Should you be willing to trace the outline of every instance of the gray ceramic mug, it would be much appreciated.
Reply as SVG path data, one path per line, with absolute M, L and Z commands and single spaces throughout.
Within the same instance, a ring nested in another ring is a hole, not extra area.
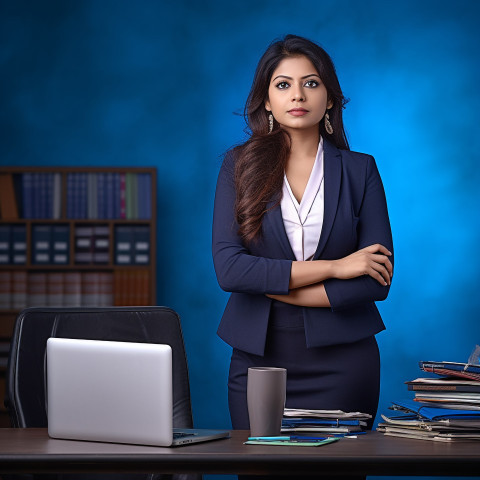
M 285 368 L 267 367 L 253 367 L 248 369 L 247 388 L 247 401 L 251 436 L 278 436 L 281 432 L 281 424 L 285 405 L 286 393 L 286 378 L 287 372 Z

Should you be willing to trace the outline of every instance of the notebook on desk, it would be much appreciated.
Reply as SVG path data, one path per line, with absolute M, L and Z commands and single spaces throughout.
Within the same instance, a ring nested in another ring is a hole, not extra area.
M 172 349 L 169 345 L 55 338 L 50 338 L 47 342 L 47 408 L 49 436 L 56 438 L 163 446 L 176 446 L 228 437 L 230 432 L 221 430 L 183 429 L 173 429 Z

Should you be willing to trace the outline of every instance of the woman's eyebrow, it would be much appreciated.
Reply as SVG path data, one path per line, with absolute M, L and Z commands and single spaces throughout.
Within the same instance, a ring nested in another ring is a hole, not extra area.
M 272 79 L 272 82 L 281 77 L 281 78 L 285 78 L 291 80 L 293 80 L 293 78 L 289 76 L 285 75 L 279 75 Z M 318 74 L 314 73 L 315 74 L 311 74 L 301 77 L 301 79 L 305 79 L 310 77 L 315 76 L 319 78 L 320 78 Z

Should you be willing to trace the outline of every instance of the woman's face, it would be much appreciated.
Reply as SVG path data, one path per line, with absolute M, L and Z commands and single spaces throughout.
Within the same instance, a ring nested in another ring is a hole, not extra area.
M 304 56 L 295 56 L 283 59 L 276 68 L 272 75 L 268 91 L 268 97 L 265 102 L 265 108 L 272 113 L 276 121 L 285 129 L 304 129 L 317 128 L 319 123 L 323 118 L 327 108 L 331 108 L 332 103 L 328 98 L 327 90 L 320 78 L 316 69 L 310 60 Z

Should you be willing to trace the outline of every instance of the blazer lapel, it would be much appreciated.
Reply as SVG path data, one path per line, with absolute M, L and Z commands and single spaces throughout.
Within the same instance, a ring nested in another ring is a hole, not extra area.
M 272 208 L 275 203 L 276 202 L 272 201 L 266 206 L 269 210 L 264 219 L 269 222 L 275 239 L 278 241 L 285 256 L 285 259 L 295 260 L 295 256 L 292 249 L 286 233 L 281 212 L 280 204 Z
M 324 139 L 324 216 L 322 230 L 318 245 L 313 259 L 318 259 L 321 255 L 328 239 L 335 219 L 338 204 L 341 180 L 341 155 L 338 149 L 331 143 Z

